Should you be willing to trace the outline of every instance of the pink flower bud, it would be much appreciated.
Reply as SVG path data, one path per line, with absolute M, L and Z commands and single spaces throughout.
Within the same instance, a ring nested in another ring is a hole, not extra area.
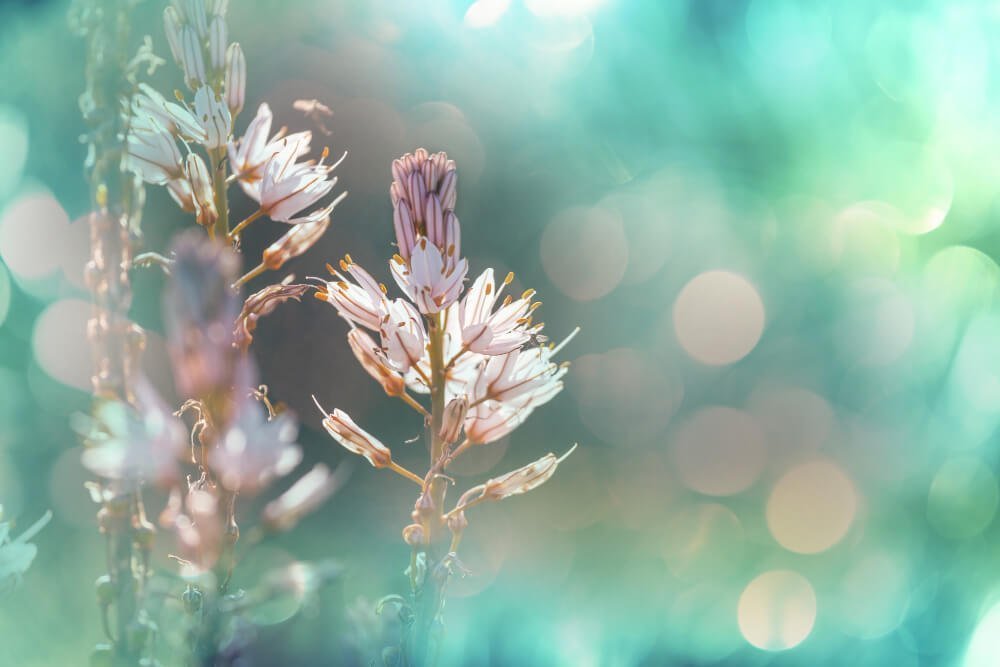
M 403 529 L 402 534 L 404 542 L 408 545 L 415 548 L 425 544 L 425 537 L 423 527 L 418 524 L 410 524 Z
M 378 468 L 387 467 L 392 464 L 391 451 L 373 436 L 362 429 L 345 413 L 337 408 L 333 413 L 327 413 L 316 400 L 317 407 L 326 415 L 323 425 L 327 432 L 347 450 L 365 458 L 374 467 Z
M 189 24 L 180 28 L 179 41 L 181 51 L 179 61 L 184 73 L 186 83 L 190 89 L 194 90 L 207 80 L 201 42 L 197 33 Z
M 197 222 L 201 225 L 206 226 L 214 225 L 218 217 L 218 213 L 215 205 L 213 185 L 207 167 L 201 157 L 194 153 L 189 153 L 185 160 L 185 175 L 191 186 Z
M 352 328 L 348 334 L 348 342 L 357 359 L 366 372 L 380 383 L 388 396 L 401 396 L 405 390 L 405 384 L 401 375 L 390 366 L 382 350 L 368 334 L 358 328 Z
M 224 18 L 216 16 L 211 21 L 209 25 L 209 52 L 211 65 L 214 70 L 221 70 L 226 63 L 226 55 L 228 43 L 228 35 L 227 26 Z

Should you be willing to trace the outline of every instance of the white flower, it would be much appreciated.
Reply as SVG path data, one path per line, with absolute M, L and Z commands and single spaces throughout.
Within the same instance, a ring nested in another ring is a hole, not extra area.
M 182 177 L 171 180 L 166 183 L 166 188 L 169 194 L 183 211 L 190 213 L 195 213 L 195 202 L 192 189 L 188 180 Z
M 335 306 L 340 316 L 353 323 L 367 328 L 373 331 L 379 331 L 382 323 L 388 312 L 388 301 L 380 284 L 366 271 L 351 260 L 350 256 L 346 256 L 341 262 L 340 268 L 356 280 L 357 284 L 350 282 L 340 271 L 333 274 L 340 280 L 327 282 L 325 291 L 317 293 L 319 297 Z
M 228 148 L 231 168 L 247 195 L 260 202 L 260 186 L 265 167 L 271 158 L 283 150 L 290 150 L 292 162 L 310 151 L 311 132 L 307 131 L 284 136 L 284 130 L 278 132 L 275 136 L 268 140 L 273 118 L 271 110 L 265 102 L 259 106 L 255 116 L 248 126 L 244 136 L 238 141 L 230 143 Z
M 202 143 L 206 148 L 211 149 L 219 148 L 228 144 L 231 131 L 231 115 L 229 109 L 224 100 L 220 99 L 209 85 L 204 85 L 195 92 L 194 101 L 195 115 L 205 131 L 205 138 Z
M 262 407 L 251 396 L 245 396 L 237 409 L 237 414 L 220 437 L 217 445 L 210 450 L 208 462 L 212 470 L 227 489 L 252 493 L 262 488 L 275 478 L 289 473 L 301 460 L 302 450 L 294 443 L 298 430 L 295 420 L 288 413 L 283 413 L 270 420 L 265 419 Z
M 492 269 L 487 269 L 473 284 L 461 301 L 459 313 L 462 330 L 462 343 L 471 351 L 489 355 L 501 355 L 512 351 L 525 343 L 542 329 L 542 325 L 532 325 L 530 314 L 541 304 L 531 302 L 534 290 L 526 291 L 518 300 L 507 296 L 495 313 L 493 309 L 504 287 L 510 284 L 514 274 L 508 274 L 500 288 L 496 290 Z
M 138 87 L 140 92 L 133 96 L 131 103 L 133 116 L 131 122 L 131 128 L 156 129 L 162 129 L 171 134 L 180 136 L 189 141 L 201 142 L 205 140 L 205 130 L 190 111 L 178 104 L 168 101 L 157 91 L 147 84 L 141 82 Z
M 466 436 L 471 442 L 479 444 L 488 444 L 504 437 L 524 423 L 533 410 L 533 406 L 514 406 L 493 401 L 487 401 L 476 406 L 468 411 L 464 424 Z
M 176 481 L 180 474 L 179 460 L 183 456 L 189 441 L 185 425 L 172 414 L 170 409 L 147 380 L 141 379 L 135 386 L 135 406 L 122 402 L 105 402 L 98 405 L 90 433 L 85 434 L 90 444 L 82 454 L 82 464 L 95 474 L 108 479 L 124 482 L 131 488 L 143 482 L 166 484 Z
M 306 217 L 293 220 L 288 222 L 294 223 L 290 230 L 264 250 L 262 257 L 263 263 L 271 270 L 276 270 L 290 259 L 300 256 L 315 244 L 323 235 L 329 226 L 332 209 L 342 200 L 343 196 L 337 199 L 328 207 L 314 211 Z
M 260 209 L 273 220 L 287 222 L 297 213 L 313 205 L 329 193 L 337 182 L 337 177 L 329 179 L 329 174 L 340 162 L 325 166 L 324 161 L 328 154 L 325 150 L 318 164 L 302 163 L 295 163 L 295 156 L 301 153 L 299 147 L 290 144 L 283 147 L 271 157 L 265 166 L 260 186 Z
M 246 64 L 245 57 L 239 43 L 234 43 L 229 45 L 225 55 L 225 73 L 224 82 L 226 101 L 233 118 L 244 108 L 246 83 Z
M 173 136 L 161 127 L 156 127 L 157 121 L 149 117 L 148 121 L 153 127 L 149 128 L 133 125 L 127 137 L 127 166 L 146 182 L 163 185 L 183 176 L 182 156 Z
M 397 255 L 390 263 L 393 275 L 398 285 L 417 306 L 422 313 L 429 314 L 440 312 L 457 300 L 461 293 L 464 279 L 468 270 L 468 262 L 464 258 L 456 261 L 455 255 L 443 255 L 439 248 L 431 243 L 424 237 L 419 237 L 408 261 Z
M 474 387 L 473 394 L 477 401 L 492 400 L 502 402 L 510 402 L 527 397 L 549 399 L 561 390 L 562 386 L 561 378 L 565 375 L 567 369 L 566 365 L 557 365 L 551 361 L 552 349 L 544 347 L 525 350 L 516 349 L 507 354 L 490 357 L 480 366 L 480 371 Z
M 379 327 L 383 349 L 390 361 L 400 370 L 405 372 L 421 360 L 424 355 L 427 337 L 421 315 L 410 303 L 403 299 L 397 299 L 386 302 L 386 313 Z
M 266 505 L 262 517 L 264 524 L 272 530 L 288 530 L 303 516 L 312 511 L 330 496 L 343 482 L 343 477 L 336 472 L 332 473 L 325 464 L 317 464 L 306 474 L 297 480 L 291 487 L 275 500 Z

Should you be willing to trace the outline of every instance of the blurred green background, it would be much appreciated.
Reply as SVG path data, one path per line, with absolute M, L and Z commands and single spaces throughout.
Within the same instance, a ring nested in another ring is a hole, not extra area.
M 473 574 L 455 585 L 447 609 L 449 663 L 540 665 L 861 665 L 989 667 L 1000 663 L 1000 527 L 996 524 L 1000 401 L 1000 283 L 997 184 L 1000 167 L 1000 6 L 993 2 L 821 0 L 371 0 L 231 1 L 230 34 L 248 54 L 248 109 L 265 100 L 292 130 L 315 127 L 291 103 L 317 97 L 335 112 L 314 143 L 350 153 L 338 172 L 349 195 L 322 244 L 287 267 L 301 278 L 347 252 L 385 281 L 391 247 L 390 160 L 418 146 L 447 151 L 459 164 L 459 217 L 473 276 L 488 266 L 517 272 L 516 287 L 539 289 L 547 334 L 557 341 L 579 323 L 583 331 L 563 355 L 573 361 L 565 392 L 506 441 L 484 448 L 458 469 L 462 488 L 579 441 L 581 447 L 540 491 L 472 512 L 461 556 Z M 69 416 L 88 409 L 89 354 L 84 334 L 87 195 L 77 100 L 82 85 L 82 43 L 68 31 L 66 1 L 8 2 L 0 12 L 0 504 L 24 527 L 50 507 L 56 518 L 38 538 L 39 556 L 18 589 L 0 600 L 0 663 L 25 666 L 80 664 L 101 635 L 92 586 L 104 558 Z M 332 308 L 310 300 L 282 307 L 259 328 L 255 349 L 271 393 L 301 415 L 307 459 L 335 462 L 347 456 L 319 431 L 312 392 L 391 444 L 416 436 L 421 425 L 357 369 Z M 294 559 L 336 558 L 348 568 L 340 594 L 352 606 L 404 589 L 408 552 L 399 535 L 414 499 L 402 482 L 361 464 L 341 492 L 294 532 L 251 553 L 241 576 Z M 161 276 L 137 273 L 134 317 L 150 331 L 148 373 L 169 393 L 159 302 Z M 161 251 L 184 222 L 162 190 L 150 188 L 143 224 L 147 248 Z M 156 1 L 138 6 L 133 27 L 167 56 Z M 309 632 L 284 635 L 289 651 L 319 664 L 337 664 Z M 277 225 L 258 225 L 246 237 L 250 257 L 281 233 Z M 181 86 L 171 64 L 152 78 L 161 91 Z M 420 444 L 395 447 L 403 463 L 423 461 Z M 245 504 L 248 519 L 264 498 Z

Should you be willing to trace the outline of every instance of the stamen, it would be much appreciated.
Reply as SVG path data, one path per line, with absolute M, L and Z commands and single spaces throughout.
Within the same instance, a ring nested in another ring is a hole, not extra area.
M 510 271 L 506 276 L 503 282 L 504 285 L 508 285 L 512 283 L 514 279 L 515 275 L 513 271 Z
M 337 271 L 333 268 L 331 264 L 327 263 L 326 262 L 325 266 L 327 270 L 331 275 L 335 275 Z

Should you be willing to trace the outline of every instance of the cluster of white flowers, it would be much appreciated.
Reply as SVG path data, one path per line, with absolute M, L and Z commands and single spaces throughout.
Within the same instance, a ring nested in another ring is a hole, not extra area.
M 532 318 L 540 303 L 532 300 L 536 292 L 529 289 L 518 297 L 502 294 L 514 279 L 511 273 L 498 285 L 492 269 L 486 269 L 464 292 L 468 263 L 461 255 L 460 226 L 454 211 L 458 185 L 455 164 L 444 153 L 430 154 L 422 148 L 393 162 L 391 188 L 398 253 L 390 260 L 391 273 L 405 297 L 392 298 L 385 287 L 347 255 L 318 294 L 352 325 L 347 340 L 362 366 L 391 395 L 415 402 L 406 390 L 421 394 L 439 394 L 444 404 L 436 437 L 443 442 L 442 460 L 433 462 L 426 484 L 466 447 L 497 441 L 522 424 L 534 409 L 552 399 L 562 388 L 567 365 L 553 361 L 561 346 L 545 345 L 541 325 Z M 346 448 L 366 458 L 376 467 L 393 467 L 388 447 L 360 428 L 340 409 L 328 414 L 324 409 L 326 430 Z M 546 459 L 544 480 L 555 470 L 556 458 Z
M 269 216 L 272 220 L 315 228 L 307 231 L 297 230 L 292 241 L 300 254 L 303 237 L 315 242 L 326 228 L 330 214 L 340 199 L 305 213 L 334 189 L 337 179 L 330 174 L 339 163 L 325 164 L 327 150 L 319 161 L 303 160 L 310 150 L 311 132 L 307 131 L 286 135 L 284 128 L 271 136 L 272 112 L 266 103 L 261 104 L 242 138 L 234 137 L 234 122 L 245 103 L 246 61 L 239 43 L 227 41 L 225 14 L 228 2 L 221 0 L 177 0 L 164 11 L 164 25 L 170 49 L 194 97 L 189 105 L 178 92 L 174 103 L 144 83 L 132 100 L 132 121 L 127 139 L 128 166 L 146 182 L 164 186 L 182 209 L 195 215 L 198 223 L 212 229 L 218 220 L 227 185 L 236 180 L 246 194 L 260 205 L 254 217 Z M 192 150 L 194 144 L 205 148 L 206 158 Z M 233 173 L 227 174 L 226 157 Z M 234 237 L 241 229 L 231 231 Z

